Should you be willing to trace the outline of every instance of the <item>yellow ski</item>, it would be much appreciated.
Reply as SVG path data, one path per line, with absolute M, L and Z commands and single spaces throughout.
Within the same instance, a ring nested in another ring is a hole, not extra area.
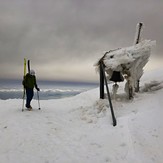
M 22 111 L 24 111 L 24 103 L 25 93 L 25 89 L 23 85 L 23 100 Z M 26 74 L 26 59 L 24 57 L 24 72 L 23 81 Z

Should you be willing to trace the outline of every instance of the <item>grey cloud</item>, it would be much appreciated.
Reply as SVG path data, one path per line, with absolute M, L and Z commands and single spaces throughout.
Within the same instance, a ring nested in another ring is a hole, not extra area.
M 61 0 L 46 0 L 48 1 L 40 0 L 11 0 L 0 0 L 0 64 L 10 62 L 15 63 L 16 66 L 22 62 L 22 58 L 27 57 L 31 59 L 36 65 L 43 64 L 48 66 L 48 64 L 58 64 L 58 62 L 65 63 L 70 62 L 70 66 L 74 62 L 83 62 L 83 68 L 84 66 L 84 62 L 88 60 L 93 63 L 95 58 L 98 58 L 102 51 L 109 50 L 114 48 L 132 45 L 134 38 L 136 24 L 141 21 L 145 23 L 145 28 L 143 32 L 143 38 L 151 39 L 157 41 L 157 52 L 156 56 L 161 56 L 163 48 L 162 47 L 163 40 L 161 34 L 163 33 L 162 24 L 162 0 L 148 0 L 148 2 L 145 0 L 127 0 L 123 1 L 117 0 Z M 1 78 L 4 74 L 0 73 Z

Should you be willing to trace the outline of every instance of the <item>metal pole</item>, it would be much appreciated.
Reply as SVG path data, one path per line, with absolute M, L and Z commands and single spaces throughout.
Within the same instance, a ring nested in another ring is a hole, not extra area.
M 138 44 L 140 42 L 141 36 L 141 32 L 143 25 L 143 23 L 139 23 L 138 25 L 138 29 L 137 38 L 135 44 Z M 140 86 L 139 82 L 140 84 L 140 80 L 137 80 L 136 87 L 135 88 L 135 92 L 139 92 Z
M 116 126 L 117 123 L 116 120 L 114 113 L 113 106 L 112 107 L 111 97 L 109 92 L 109 88 L 107 82 L 107 78 L 106 77 L 104 67 L 102 62 L 101 65 L 101 66 L 103 74 L 106 87 L 108 98 L 111 112 L 113 122 L 113 126 Z
M 100 62 L 100 99 L 104 99 L 104 77 L 102 68 L 102 64 Z
M 37 109 L 41 110 L 40 106 L 39 95 L 38 90 L 37 92 L 38 102 L 38 106 L 39 108 Z

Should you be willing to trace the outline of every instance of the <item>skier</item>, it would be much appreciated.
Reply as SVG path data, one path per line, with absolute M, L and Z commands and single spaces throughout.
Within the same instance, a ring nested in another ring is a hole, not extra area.
M 26 107 L 29 111 L 33 109 L 32 108 L 30 104 L 32 99 L 33 99 L 34 92 L 33 88 L 34 90 L 34 86 L 35 87 L 37 91 L 41 91 L 40 90 L 37 85 L 35 74 L 35 71 L 34 70 L 30 70 L 30 72 L 26 74 L 24 78 L 22 83 L 26 91 Z

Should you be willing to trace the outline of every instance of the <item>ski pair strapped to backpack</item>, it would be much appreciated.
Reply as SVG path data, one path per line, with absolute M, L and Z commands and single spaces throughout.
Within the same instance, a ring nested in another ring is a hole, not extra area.
M 30 72 L 30 60 L 26 61 L 26 58 L 24 58 L 24 70 L 23 81 L 26 75 L 26 66 L 28 63 L 28 72 Z M 24 111 L 24 107 L 25 93 L 25 89 L 23 85 L 23 98 L 22 111 Z
M 28 73 L 30 73 L 30 61 L 29 59 L 27 63 L 28 69 Z
M 25 78 L 26 74 L 26 64 L 28 67 L 28 74 L 30 71 L 30 60 L 26 61 L 26 58 L 24 58 L 24 71 L 23 80 Z M 25 93 L 25 89 L 23 85 L 23 98 L 22 111 L 24 111 L 24 107 Z
M 23 98 L 22 111 L 24 111 L 24 105 L 25 93 L 25 89 L 23 85 Z M 26 59 L 24 57 L 24 71 L 23 80 L 24 80 L 26 73 Z

